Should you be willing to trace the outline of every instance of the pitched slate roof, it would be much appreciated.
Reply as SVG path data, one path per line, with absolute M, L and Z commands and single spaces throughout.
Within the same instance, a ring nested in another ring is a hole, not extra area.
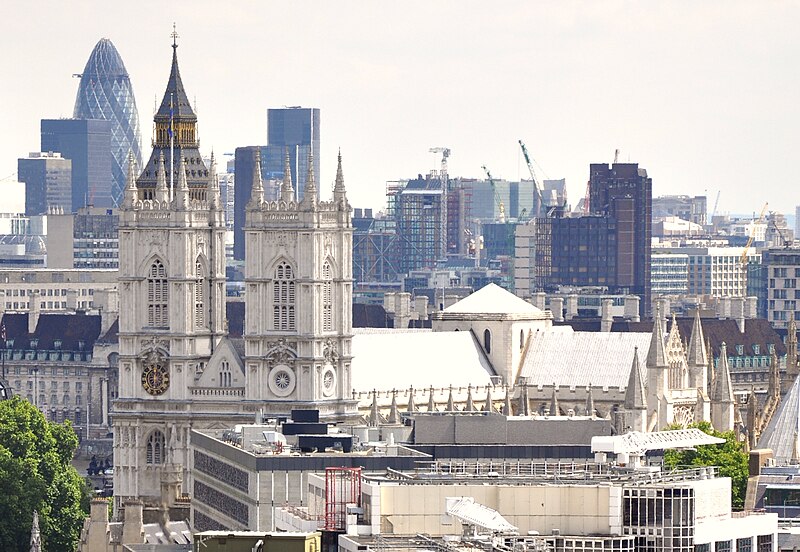
M 34 334 L 28 334 L 28 313 L 5 313 L 2 318 L 2 322 L 5 326 L 7 349 L 18 350 L 56 350 L 77 352 L 82 351 L 91 351 L 100 334 L 101 324 L 101 317 L 97 315 L 89 315 L 79 312 L 75 314 L 67 313 L 40 314 Z M 55 346 L 56 340 L 61 342 L 59 346 Z M 32 347 L 32 341 L 36 341 L 36 346 Z
M 495 284 L 490 283 L 467 297 L 444 309 L 443 313 L 464 314 L 526 314 L 542 316 L 544 312 L 526 301 Z
M 650 333 L 610 332 L 576 332 L 567 327 L 559 327 L 549 331 L 540 331 L 533 334 L 518 378 L 526 379 L 530 385 L 547 386 L 585 387 L 589 385 L 623 389 L 627 387 L 636 347 L 640 358 L 646 358 L 651 338 Z
M 795 445 L 800 429 L 800 378 L 797 378 L 787 394 L 783 398 L 778 408 L 758 442 L 758 448 L 769 448 L 773 450 L 774 456 L 778 463 L 785 463 L 792 460 Z

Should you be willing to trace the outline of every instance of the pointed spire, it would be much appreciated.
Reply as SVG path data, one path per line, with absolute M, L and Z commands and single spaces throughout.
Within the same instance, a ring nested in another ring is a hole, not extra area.
M 128 166 L 125 191 L 124 190 L 123 204 L 123 208 L 132 208 L 137 200 L 136 175 L 136 164 L 132 150 L 128 155 Z
M 246 208 L 253 210 L 258 210 L 264 202 L 264 190 L 261 175 L 261 165 L 260 150 L 256 149 L 254 154 L 255 156 L 254 170 L 252 178 L 251 193 L 251 198 Z
M 700 314 L 700 306 L 698 305 L 696 310 L 691 334 L 688 347 L 688 351 L 687 362 L 689 366 L 700 367 L 706 367 L 708 363 L 705 346 L 705 341 Z
M 190 198 L 187 178 L 188 166 L 187 161 L 185 158 L 180 161 L 180 169 L 178 184 L 178 189 L 175 198 L 176 208 L 180 210 L 185 210 L 189 208 L 190 204 Z
M 377 390 L 374 389 L 372 393 L 373 397 L 369 419 L 369 425 L 374 427 L 379 426 L 380 418 L 377 395 Z
M 594 402 L 591 382 L 589 382 L 588 391 L 586 401 L 586 416 L 595 416 L 595 406 Z
M 450 384 L 449 393 L 447 404 L 447 412 L 453 412 L 454 410 L 454 405 L 453 388 Z
M 209 205 L 212 210 L 221 209 L 221 201 L 219 183 L 217 174 L 216 161 L 213 150 L 211 154 L 209 173 L 208 196 Z
M 650 346 L 647 357 L 646 362 L 648 368 L 662 368 L 667 366 L 665 347 L 664 330 L 662 323 L 662 317 L 660 309 L 660 305 L 656 305 L 656 313 L 653 319 L 653 328 Z
M 309 148 L 308 163 L 308 169 L 302 204 L 315 209 L 318 201 L 317 194 L 317 190 L 315 178 L 314 165 L 313 148 Z
M 42 552 L 42 546 L 40 530 L 39 525 L 39 520 L 38 511 L 34 509 L 31 531 L 30 544 L 29 548 L 30 552 Z
M 347 205 L 346 192 L 344 182 L 342 167 L 342 161 L 341 150 L 339 150 L 336 176 L 333 194 L 334 203 L 342 210 L 347 210 Z
M 646 391 L 638 357 L 638 347 L 635 347 L 633 359 L 624 401 L 624 407 L 629 410 L 642 410 L 647 408 L 646 399 Z
M 781 380 L 779 370 L 779 363 L 776 352 L 773 347 L 770 357 L 770 370 L 768 384 L 768 388 L 771 395 L 776 398 L 779 398 L 781 393 Z
M 526 384 L 522 389 L 521 404 L 521 408 L 519 413 L 523 416 L 530 416 L 529 392 L 528 387 Z
M 713 388 L 715 377 L 716 379 L 716 371 L 714 361 L 713 350 L 709 339 L 706 343 L 707 355 L 708 377 L 708 388 L 711 389 Z
M 171 113 L 174 118 L 180 117 L 185 118 L 196 118 L 185 90 L 180 74 L 177 57 L 177 50 L 178 46 L 176 40 L 177 34 L 174 29 L 172 35 L 173 41 L 172 45 L 173 51 L 170 75 L 164 97 L 156 115 L 169 118 Z
M 475 410 L 472 393 L 472 385 L 470 384 L 469 383 L 468 387 L 465 411 L 469 412 L 473 412 Z
M 431 385 L 429 395 L 429 399 L 427 409 L 428 412 L 432 412 L 436 411 L 435 404 L 434 393 L 434 389 Z
M 734 397 L 733 390 L 728 363 L 726 343 L 722 341 L 720 349 L 720 354 L 719 365 L 716 371 L 716 376 L 710 398 L 712 402 L 723 403 L 734 403 Z
M 494 411 L 493 405 L 492 394 L 492 386 L 487 384 L 486 389 L 486 396 L 484 408 L 484 411 L 490 413 Z
M 399 413 L 396 397 L 397 393 L 396 389 L 392 389 L 392 400 L 389 415 L 386 423 L 393 424 L 399 424 L 401 421 L 401 417 Z
M 281 188 L 281 200 L 288 203 L 295 201 L 295 194 L 292 179 L 290 158 L 288 146 L 285 148 L 284 171 L 283 180 Z
M 560 416 L 560 410 L 557 392 L 558 387 L 554 382 L 553 386 L 553 390 L 550 405 L 550 409 L 549 416 Z
M 155 199 L 163 205 L 168 204 L 170 192 L 166 180 L 166 176 L 165 161 L 163 151 L 159 155 L 157 171 L 157 181 L 156 186 Z
M 507 384 L 503 386 L 505 393 L 503 407 L 503 414 L 506 416 L 512 416 L 513 414 L 511 402 L 511 392 Z
M 409 388 L 409 397 L 407 407 L 407 412 L 412 413 L 416 411 L 416 408 L 414 398 L 414 391 L 413 386 Z

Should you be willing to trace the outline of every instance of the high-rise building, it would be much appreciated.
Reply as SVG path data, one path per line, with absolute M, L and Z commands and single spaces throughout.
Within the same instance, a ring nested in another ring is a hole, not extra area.
M 288 146 L 294 188 L 296 192 L 298 201 L 303 199 L 308 171 L 308 159 L 314 159 L 314 173 L 319 180 L 320 175 L 320 110 L 316 108 L 290 107 L 286 108 L 268 108 L 268 148 L 266 154 L 262 159 L 262 166 L 267 174 L 278 174 L 283 172 L 284 162 L 284 151 Z
M 130 79 L 120 55 L 110 40 L 103 37 L 97 44 L 91 53 L 81 77 L 73 117 L 77 119 L 105 119 L 111 122 L 111 149 L 112 159 L 111 176 L 107 192 L 95 191 L 97 198 L 111 196 L 111 206 L 119 206 L 122 197 L 127 171 L 128 158 L 131 154 L 138 168 L 142 165 L 141 140 L 138 113 Z
M 95 207 L 91 208 L 80 208 L 76 213 L 58 214 L 48 216 L 47 233 L 47 247 L 48 251 L 47 266 L 52 269 L 117 269 L 119 265 L 119 242 L 118 235 L 119 217 L 117 211 L 113 209 Z
M 108 208 L 115 206 L 114 199 L 111 194 L 111 186 L 113 158 L 111 154 L 111 121 L 99 119 L 59 119 L 53 120 L 43 119 L 41 123 L 41 151 L 60 152 L 61 156 L 72 161 L 72 207 L 70 212 L 77 212 L 81 207 L 92 206 Z
M 18 159 L 18 177 L 20 181 L 25 183 L 25 214 L 30 216 L 45 214 L 49 212 L 71 212 L 72 204 L 71 179 L 72 171 L 71 161 L 62 157 L 59 153 L 49 152 L 32 152 L 29 157 Z
M 406 273 L 417 269 L 434 267 L 437 261 L 446 258 L 446 199 L 442 180 L 429 176 L 408 181 L 407 185 L 395 197 L 395 207 L 396 229 L 399 247 L 399 273 Z

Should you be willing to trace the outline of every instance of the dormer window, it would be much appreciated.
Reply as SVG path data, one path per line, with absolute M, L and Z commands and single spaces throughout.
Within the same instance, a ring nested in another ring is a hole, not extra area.
M 760 345 L 758 344 L 754 344 L 753 347 L 753 352 L 755 355 L 759 355 L 760 353 Z
M 31 339 L 30 344 L 31 349 L 36 349 L 38 346 L 38 339 L 34 338 L 36 339 Z
M 55 341 L 54 339 L 54 349 L 60 349 L 62 345 L 62 341 L 60 339 L 56 339 Z
M 768 348 L 769 354 L 773 354 L 775 351 L 775 345 L 773 344 L 768 344 Z
M 85 342 L 83 341 L 78 341 L 77 343 L 78 349 L 79 351 L 83 351 L 85 347 Z
M 742 356 L 744 353 L 744 346 L 742 345 L 736 345 L 736 349 L 737 353 L 738 356 Z

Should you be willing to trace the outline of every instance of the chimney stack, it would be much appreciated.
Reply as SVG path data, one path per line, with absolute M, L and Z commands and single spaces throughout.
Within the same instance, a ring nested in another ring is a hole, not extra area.
M 612 327 L 613 321 L 612 309 L 613 303 L 613 299 L 601 299 L 601 332 L 610 332 Z
M 555 322 L 560 322 L 564 321 L 564 314 L 563 307 L 564 301 L 563 297 L 551 297 L 550 302 L 550 308 Z

